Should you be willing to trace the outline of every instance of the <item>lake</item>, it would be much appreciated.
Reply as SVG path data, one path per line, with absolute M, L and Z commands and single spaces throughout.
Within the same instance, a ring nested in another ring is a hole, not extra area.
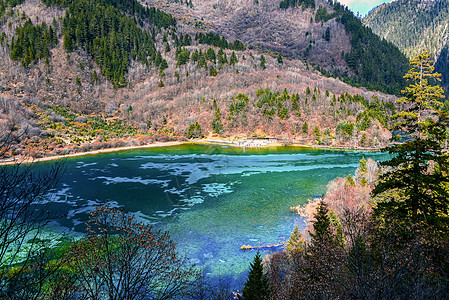
M 305 148 L 283 147 L 256 149 L 246 149 L 212 145 L 185 144 L 162 148 L 152 148 L 70 158 L 66 159 L 66 171 L 58 187 L 50 198 L 52 209 L 67 216 L 58 220 L 58 224 L 74 235 L 83 233 L 85 229 L 84 223 L 95 206 L 106 203 L 135 214 L 139 220 L 153 224 L 157 228 L 168 230 L 178 245 L 178 250 L 189 258 L 191 262 L 204 266 L 206 273 L 214 280 L 220 277 L 235 287 L 240 287 L 245 280 L 249 265 L 255 255 L 254 251 L 243 251 L 239 248 L 244 244 L 253 246 L 279 243 L 287 240 L 296 223 L 302 228 L 305 222 L 297 215 L 291 213 L 289 208 L 320 196 L 325 192 L 327 183 L 338 176 L 346 176 L 354 172 L 362 157 L 382 160 L 386 155 L 376 152 L 364 153 L 353 151 L 316 150 Z M 52 162 L 38 163 L 37 169 L 46 169 Z

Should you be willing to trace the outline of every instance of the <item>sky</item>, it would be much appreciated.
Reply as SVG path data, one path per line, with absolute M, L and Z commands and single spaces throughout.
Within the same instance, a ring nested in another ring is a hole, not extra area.
M 365 16 L 371 9 L 383 3 L 388 3 L 393 1 L 391 0 L 386 0 L 388 1 L 382 0 L 339 0 L 339 2 L 349 7 L 355 14 L 359 13 L 361 16 Z

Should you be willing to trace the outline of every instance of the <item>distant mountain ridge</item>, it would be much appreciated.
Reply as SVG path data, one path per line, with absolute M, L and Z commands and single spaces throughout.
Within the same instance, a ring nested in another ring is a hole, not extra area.
M 4 59 L 0 60 L 0 128 L 13 128 L 27 145 L 17 146 L 15 154 L 21 147 L 58 149 L 66 144 L 85 144 L 87 149 L 91 143 L 106 141 L 110 138 L 129 138 L 136 135 L 198 136 L 212 134 L 228 135 L 267 135 L 291 139 L 304 139 L 328 145 L 379 146 L 388 141 L 389 133 L 385 128 L 390 114 L 394 112 L 394 96 L 369 91 L 364 87 L 396 94 L 404 85 L 402 77 L 408 66 L 407 58 L 392 44 L 381 40 L 346 8 L 336 3 L 318 0 L 313 8 L 310 1 L 291 1 L 281 7 L 281 0 L 166 1 L 72 0 L 5 0 L 0 13 L 0 52 Z M 330 72 L 352 85 L 330 77 Z M 25 128 L 31 128 L 25 133 L 19 132 Z
M 363 19 L 363 23 L 371 28 L 378 35 L 390 41 L 400 48 L 409 58 L 416 56 L 422 49 L 427 49 L 434 57 L 438 57 L 441 51 L 447 42 L 449 30 L 449 1 L 445 0 L 430 0 L 426 1 L 418 0 L 397 0 L 388 4 L 384 4 L 371 11 L 368 16 Z
M 378 35 L 394 44 L 410 58 L 415 56 L 425 48 L 429 51 L 436 62 L 437 71 L 443 74 L 443 85 L 449 89 L 449 75 L 447 51 L 449 34 L 449 0 L 397 0 L 388 4 L 384 4 L 379 6 L 373 10 L 363 19 L 363 23 L 371 28 Z
M 156 0 L 146 0 L 141 3 L 156 6 L 162 10 L 176 15 L 179 24 L 183 24 L 182 29 L 187 33 L 191 34 L 199 30 L 217 32 L 230 39 L 239 39 L 252 48 L 263 52 L 278 53 L 291 58 L 304 60 L 317 66 L 324 74 L 338 77 L 350 83 L 399 95 L 401 87 L 405 84 L 402 78 L 408 67 L 408 60 L 394 45 L 381 39 L 368 28 L 363 26 L 360 20 L 354 16 L 352 12 L 337 1 L 315 0 L 225 0 L 221 1 L 211 0 L 192 0 L 192 5 L 179 4 L 177 0 L 169 2 Z

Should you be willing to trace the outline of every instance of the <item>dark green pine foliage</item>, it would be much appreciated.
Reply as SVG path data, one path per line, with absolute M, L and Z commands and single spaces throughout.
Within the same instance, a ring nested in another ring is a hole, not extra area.
M 216 62 L 216 54 L 213 48 L 208 48 L 207 53 L 206 51 L 206 56 L 207 60 L 208 60 L 213 63 L 215 64 Z
M 396 46 L 373 33 L 371 29 L 363 25 L 360 19 L 354 16 L 353 12 L 336 1 L 333 6 L 334 9 L 338 14 L 337 20 L 344 25 L 346 30 L 351 36 L 351 51 L 345 55 L 345 59 L 348 65 L 355 73 L 355 78 L 345 78 L 345 81 L 351 84 L 364 86 L 370 89 L 378 90 L 387 93 L 399 95 L 402 87 L 406 85 L 402 75 L 407 71 L 409 65 L 406 57 Z
M 192 138 L 200 138 L 202 135 L 202 133 L 200 125 L 197 120 L 195 123 L 190 124 L 187 134 L 187 138 L 191 139 Z
M 437 85 L 433 87 L 430 83 L 440 76 L 434 72 L 433 63 L 430 59 L 430 55 L 425 51 L 411 61 L 412 68 L 404 77 L 412 83 L 403 91 L 406 96 L 397 101 L 403 106 L 403 110 L 394 116 L 395 123 L 392 129 L 398 132 L 403 132 L 405 143 L 395 143 L 383 150 L 390 152 L 393 158 L 383 163 L 384 167 L 389 167 L 385 173 L 380 176 L 379 182 L 373 191 L 373 195 L 378 196 L 377 206 L 374 212 L 389 224 L 394 223 L 404 230 L 409 231 L 411 225 L 417 230 L 424 230 L 439 234 L 446 234 L 449 230 L 449 178 L 448 174 L 449 166 L 448 156 L 445 152 L 446 134 L 448 122 L 447 113 L 442 110 L 442 104 L 440 100 L 443 96 L 443 89 Z M 413 232 L 403 232 L 408 235 Z
M 283 59 L 281 54 L 279 53 L 277 57 L 277 61 L 279 64 L 283 64 Z
M 219 34 L 208 33 L 206 34 L 201 33 L 197 33 L 195 37 L 196 41 L 201 44 L 205 44 L 217 47 L 224 49 L 224 48 L 232 50 L 241 51 L 242 51 L 246 50 L 246 46 L 238 40 L 236 40 L 233 42 L 228 42 L 224 37 L 220 37 Z
M 270 293 L 270 289 L 269 282 L 267 277 L 263 271 L 262 259 L 258 251 L 252 263 L 251 263 L 247 281 L 245 282 L 244 287 L 242 291 L 242 297 L 239 296 L 239 299 L 252 300 L 260 300 L 269 299 Z
M 235 53 L 235 51 L 233 51 L 230 58 L 229 64 L 232 65 L 236 65 L 234 64 L 238 63 L 238 59 Z
M 310 9 L 315 9 L 315 0 L 284 0 L 280 2 L 280 8 L 285 9 L 286 9 L 290 7 L 297 7 L 301 6 L 303 9 L 312 8 Z
M 190 51 L 185 48 L 178 47 L 176 50 L 176 58 L 177 62 L 176 65 L 178 66 L 182 65 L 187 64 L 190 58 Z
M 441 74 L 442 85 L 445 90 L 446 94 L 448 94 L 449 90 L 449 47 L 447 43 L 444 48 L 442 50 L 435 64 L 435 70 Z
M 8 8 L 13 8 L 16 6 L 21 4 L 25 2 L 25 0 L 0 0 L 0 18 L 3 17 L 3 16 L 5 12 Z
M 371 12 L 362 21 L 371 28 L 375 33 L 396 45 L 408 58 L 412 58 L 419 54 L 423 49 L 427 49 L 432 54 L 438 54 L 446 41 L 447 31 L 447 25 L 449 22 L 449 1 L 445 0 L 422 1 L 418 0 L 398 0 L 378 7 Z
M 10 58 L 15 61 L 21 61 L 22 66 L 27 67 L 33 62 L 43 59 L 47 61 L 51 57 L 50 49 L 57 44 L 57 38 L 52 26 L 47 26 L 45 22 L 40 25 L 33 25 L 29 18 L 23 25 L 16 28 L 15 34 L 11 42 L 11 49 Z
M 211 126 L 214 132 L 215 132 L 218 134 L 222 133 L 223 129 L 223 125 L 221 119 L 221 115 L 220 110 L 218 106 L 216 106 L 216 102 L 214 98 L 214 107 L 216 107 L 216 108 L 213 121 L 212 122 L 212 126 Z
M 64 48 L 69 52 L 81 48 L 91 55 L 100 67 L 103 75 L 112 81 L 115 87 L 121 87 L 126 85 L 125 76 L 131 60 L 136 60 L 148 66 L 155 59 L 156 53 L 154 43 L 154 36 L 140 28 L 145 22 L 152 25 L 154 29 L 174 27 L 176 23 L 174 18 L 170 15 L 153 8 L 143 7 L 135 0 L 128 1 L 110 0 L 43 0 L 44 4 L 50 6 L 68 7 L 63 23 Z
M 328 215 L 328 207 L 322 200 L 318 205 L 316 214 L 314 215 L 315 219 L 313 223 L 314 232 L 310 234 L 312 239 L 312 244 L 319 247 L 320 243 L 330 239 L 332 237 L 331 226 L 331 222 Z
M 260 65 L 262 69 L 265 69 L 266 67 L 266 60 L 264 56 L 262 55 L 261 54 L 260 61 Z

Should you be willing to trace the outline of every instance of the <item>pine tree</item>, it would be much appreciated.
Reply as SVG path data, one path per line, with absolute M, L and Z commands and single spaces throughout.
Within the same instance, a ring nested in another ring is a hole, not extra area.
M 438 100 L 444 97 L 442 87 L 430 85 L 429 80 L 439 79 L 440 74 L 434 72 L 433 63 L 430 59 L 430 55 L 425 51 L 411 61 L 412 67 L 404 77 L 412 82 L 403 92 L 406 96 L 396 101 L 403 105 L 403 110 L 394 116 L 395 123 L 392 130 L 404 132 L 408 135 L 407 141 L 402 143 L 395 143 L 383 150 L 393 154 L 393 158 L 381 164 L 389 168 L 380 178 L 379 182 L 373 191 L 373 196 L 379 196 L 375 212 L 383 218 L 404 225 L 418 226 L 422 229 L 448 232 L 449 226 L 449 192 L 447 188 L 449 183 L 447 172 L 449 168 L 448 156 L 444 152 L 444 142 L 446 137 L 447 115 L 442 109 L 442 103 Z
M 266 67 L 266 60 L 264 56 L 262 55 L 261 54 L 260 61 L 260 67 L 261 65 L 262 69 L 265 69 Z
M 290 252 L 301 251 L 303 250 L 304 246 L 304 241 L 302 238 L 301 234 L 297 225 L 295 225 L 294 229 L 287 243 L 286 249 Z
M 283 64 L 283 59 L 281 54 L 279 53 L 277 58 L 277 62 L 280 64 Z
M 331 223 L 328 214 L 328 208 L 326 204 L 322 200 L 318 205 L 316 214 L 314 216 L 315 220 L 313 222 L 314 233 L 311 233 L 312 243 L 313 245 L 318 246 L 325 240 L 328 240 L 331 236 Z
M 236 65 L 234 64 L 238 63 L 238 59 L 235 53 L 235 51 L 233 51 L 230 58 L 230 65 Z
M 303 133 L 308 134 L 308 125 L 306 121 L 305 121 L 302 127 L 302 131 Z
M 223 129 L 223 125 L 221 121 L 221 115 L 219 107 L 216 107 L 216 109 L 213 121 L 212 122 L 212 128 L 215 132 L 219 134 L 221 133 Z M 215 100 L 214 98 L 214 103 L 216 103 Z
M 242 291 L 242 297 L 239 296 L 239 299 L 260 300 L 269 299 L 270 292 L 270 288 L 269 283 L 267 276 L 263 273 L 263 269 L 262 260 L 259 252 L 258 251 L 252 263 L 251 263 L 247 281 L 245 282 L 244 287 Z

